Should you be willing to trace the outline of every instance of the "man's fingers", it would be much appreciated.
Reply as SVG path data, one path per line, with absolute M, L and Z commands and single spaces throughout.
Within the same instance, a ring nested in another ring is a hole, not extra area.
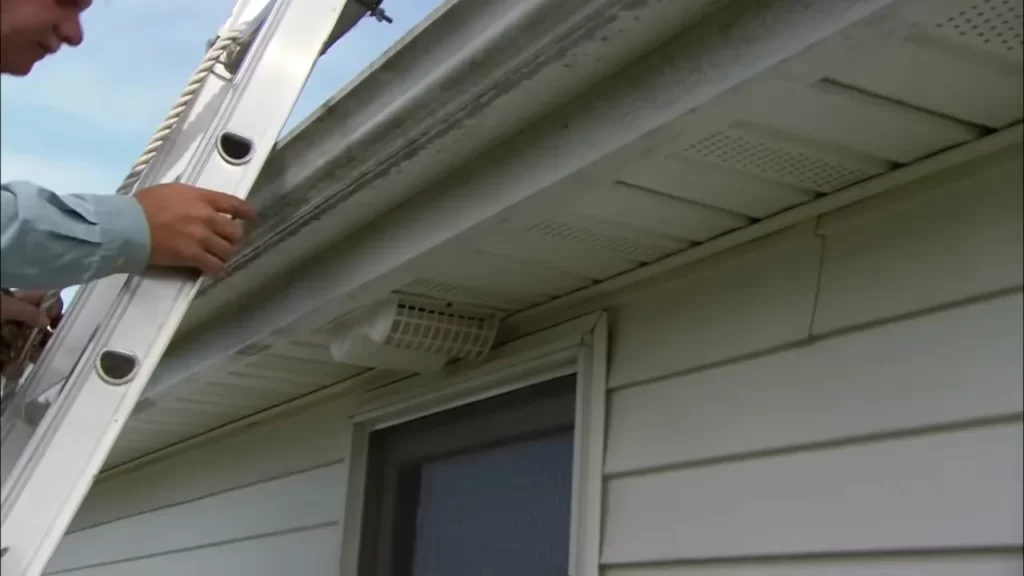
M 215 233 L 232 245 L 237 244 L 242 239 L 244 232 L 241 223 L 224 217 L 218 214 L 211 219 L 210 226 Z
M 47 294 L 47 291 L 37 290 L 18 290 L 16 294 L 17 299 L 37 307 L 41 305 Z
M 224 262 L 211 254 L 207 253 L 204 253 L 198 257 L 196 264 L 205 275 L 212 276 L 219 274 L 224 268 Z
M 57 320 L 62 316 L 64 303 L 62 297 L 58 296 L 54 302 L 50 305 L 46 311 L 48 317 L 52 320 Z
M 203 247 L 211 254 L 216 257 L 221 261 L 226 261 L 231 255 L 233 251 L 233 245 L 219 236 L 211 234 L 203 242 Z
M 46 315 L 38 306 L 14 297 L 5 294 L 0 301 L 0 306 L 2 306 L 2 316 L 4 320 L 12 320 L 21 322 L 34 327 L 42 328 L 46 328 L 50 321 Z
M 213 191 L 208 191 L 206 198 L 210 206 L 220 213 L 246 220 L 251 219 L 255 217 L 255 211 L 246 203 L 242 200 L 236 197 L 231 195 Z

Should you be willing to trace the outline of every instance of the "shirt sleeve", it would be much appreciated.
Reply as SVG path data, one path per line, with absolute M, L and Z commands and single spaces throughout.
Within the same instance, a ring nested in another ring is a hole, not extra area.
M 150 242 L 148 225 L 141 207 L 133 197 L 120 195 L 59 195 L 45 188 L 26 182 L 13 182 L 0 185 L 2 200 L 0 207 L 0 287 L 18 289 L 39 289 L 54 290 L 81 284 L 117 273 L 138 273 L 144 270 L 149 258 Z

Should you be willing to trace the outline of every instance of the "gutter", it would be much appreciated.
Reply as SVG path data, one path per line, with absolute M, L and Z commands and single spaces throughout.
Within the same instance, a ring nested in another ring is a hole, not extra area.
M 650 21 L 661 22 L 675 16 L 668 31 L 673 39 L 607 77 L 581 97 L 548 111 L 541 122 L 509 122 L 516 133 L 494 148 L 478 151 L 482 169 L 470 164 L 437 184 L 407 172 L 406 166 L 429 166 L 445 149 L 429 148 L 351 198 L 330 217 L 342 221 L 350 208 L 364 209 L 365 198 L 397 193 L 390 185 L 404 182 L 410 186 L 401 193 L 412 194 L 426 187 L 430 191 L 391 211 L 386 219 L 301 262 L 262 290 L 260 299 L 221 309 L 213 320 L 175 340 L 144 393 L 151 397 L 207 365 L 271 333 L 282 337 L 289 326 L 322 325 L 333 310 L 357 304 L 359 300 L 393 290 L 404 275 L 410 275 L 409 263 L 461 233 L 598 160 L 820 40 L 885 7 L 894 0 L 735 0 L 703 19 L 693 3 L 671 2 L 641 2 L 646 9 L 625 18 L 636 25 L 615 30 L 640 47 L 637 37 L 650 29 Z M 473 119 L 477 122 L 501 120 L 508 113 L 507 100 L 522 101 L 521 94 L 536 95 L 550 76 L 544 71 Z M 335 222 L 320 220 L 309 225 L 304 233 L 325 233 Z M 456 145 L 474 141 L 471 122 Z M 267 252 L 256 265 L 280 258 L 280 250 Z M 678 21 L 682 9 L 689 7 L 690 27 Z M 580 50 L 602 46 L 599 33 L 597 44 L 581 44 Z
M 725 0 L 466 0 L 450 0 L 285 138 L 269 159 L 249 198 L 258 212 L 259 228 L 249 231 L 246 242 L 224 276 L 206 281 L 184 322 L 178 338 L 229 307 L 254 298 L 260 286 L 286 272 L 300 260 L 354 232 L 517 131 L 543 113 L 581 93 L 603 77 L 670 37 L 687 21 Z

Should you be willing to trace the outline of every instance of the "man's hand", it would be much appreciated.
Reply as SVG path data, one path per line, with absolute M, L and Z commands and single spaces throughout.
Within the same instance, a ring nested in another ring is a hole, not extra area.
M 60 298 L 47 310 L 42 310 L 42 303 L 47 292 L 41 291 L 20 291 L 10 295 L 4 292 L 0 297 L 0 321 L 16 321 L 37 328 L 55 327 L 60 318 L 63 311 L 63 302 Z
M 235 218 L 247 220 L 255 216 L 254 211 L 242 200 L 230 195 L 182 184 L 170 183 L 139 190 L 133 196 L 141 206 L 149 226 L 150 234 L 150 265 L 160 267 L 185 267 L 198 268 L 207 275 L 213 275 L 222 271 L 226 262 L 237 247 L 243 235 L 242 225 Z
M 21 350 L 28 343 L 29 329 L 34 328 L 43 329 L 42 337 L 35 343 L 34 347 L 29 353 L 29 362 L 36 362 L 49 340 L 52 333 L 46 328 L 56 328 L 62 318 L 63 302 L 60 297 L 44 311 L 42 305 L 46 295 L 46 291 L 20 291 L 13 294 L 5 292 L 0 295 L 0 320 L 2 324 L 0 331 L 0 369 L 6 378 L 17 376 L 12 372 L 20 367 L 14 363 L 18 358 Z

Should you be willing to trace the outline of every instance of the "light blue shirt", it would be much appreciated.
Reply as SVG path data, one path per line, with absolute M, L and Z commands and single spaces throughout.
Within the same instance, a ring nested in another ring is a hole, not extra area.
M 24 181 L 2 184 L 2 204 L 0 208 L 0 287 L 11 289 L 38 289 L 55 290 L 82 284 L 117 273 L 139 273 L 146 268 L 150 250 L 148 225 L 141 207 L 133 197 L 120 195 L 59 195 L 45 188 Z

